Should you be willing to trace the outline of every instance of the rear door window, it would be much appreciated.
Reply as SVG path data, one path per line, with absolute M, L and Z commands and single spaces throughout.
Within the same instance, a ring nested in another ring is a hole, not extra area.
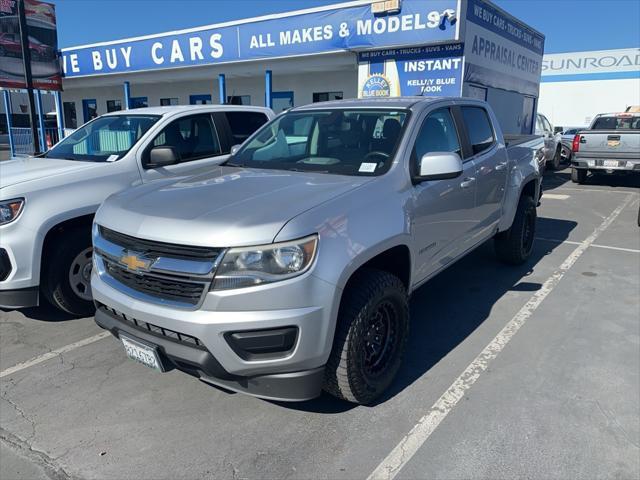
M 487 150 L 492 147 L 495 142 L 495 138 L 492 126 L 486 110 L 480 107 L 462 107 L 462 114 L 471 145 L 473 154 L 475 155 Z
M 159 133 L 152 142 L 152 147 L 161 146 L 166 146 L 173 147 L 176 151 L 178 155 L 180 163 L 208 157 L 216 156 L 222 154 L 220 143 L 210 114 L 199 114 L 178 119 L 172 122 Z
M 268 121 L 268 117 L 264 113 L 247 111 L 236 111 L 225 113 L 229 126 L 230 127 L 234 145 L 243 143 L 247 138 Z

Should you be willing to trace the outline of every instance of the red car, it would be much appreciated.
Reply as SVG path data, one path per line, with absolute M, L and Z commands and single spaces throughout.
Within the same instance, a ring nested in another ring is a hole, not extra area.
M 5 33 L 0 33 L 0 57 L 8 57 L 6 56 L 21 57 L 22 52 L 19 34 Z M 53 49 L 49 46 L 32 37 L 29 37 L 29 46 L 33 60 L 48 60 L 54 58 Z

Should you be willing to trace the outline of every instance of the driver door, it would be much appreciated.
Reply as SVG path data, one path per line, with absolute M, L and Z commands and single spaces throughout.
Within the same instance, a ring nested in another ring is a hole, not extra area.
M 463 159 L 463 173 L 459 177 L 451 179 L 424 181 L 414 186 L 413 195 L 413 222 L 412 229 L 414 245 L 414 264 L 415 278 L 421 281 L 442 268 L 455 259 L 477 222 L 474 216 L 476 185 L 474 178 L 476 167 L 473 161 Z M 450 108 L 442 108 L 432 112 L 426 117 L 416 138 L 412 156 L 413 168 L 417 168 L 417 162 L 425 153 L 436 152 L 454 152 L 463 157 L 460 136 Z

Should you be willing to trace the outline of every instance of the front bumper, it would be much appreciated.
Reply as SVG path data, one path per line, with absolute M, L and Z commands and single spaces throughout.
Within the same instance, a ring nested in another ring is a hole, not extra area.
M 229 374 L 207 349 L 179 342 L 172 338 L 161 335 L 139 326 L 103 305 L 97 304 L 95 320 L 99 326 L 110 331 L 117 339 L 122 334 L 156 345 L 165 370 L 176 368 L 210 383 L 230 390 L 272 400 L 303 401 L 317 397 L 321 392 L 324 376 L 324 367 L 303 371 L 275 374 L 256 375 L 247 377 Z
M 20 224 L 20 219 L 17 221 L 0 227 L 0 307 L 11 308 L 38 306 L 38 277 L 36 269 L 40 265 L 35 265 L 34 254 L 36 250 L 36 233 Z
M 0 290 L 0 308 L 12 309 L 32 307 L 39 305 L 39 287 L 30 287 L 30 288 L 7 290 Z
M 120 330 L 157 345 L 171 365 L 199 377 L 203 380 L 229 389 L 265 398 L 295 401 L 313 398 L 320 393 L 325 365 L 331 350 L 336 316 L 334 312 L 340 293 L 336 287 L 307 272 L 299 277 L 272 284 L 235 290 L 208 292 L 200 306 L 190 309 L 152 303 L 128 294 L 109 283 L 99 274 L 100 268 L 94 268 L 92 279 L 93 297 L 99 307 L 95 322 L 117 335 Z M 293 346 L 280 353 L 263 355 L 244 355 L 235 348 L 230 338 L 234 333 L 296 329 L 296 337 Z M 168 332 L 175 337 L 199 340 L 200 347 L 181 344 L 177 349 L 175 339 L 162 338 L 148 329 Z M 171 342 L 168 347 L 161 342 Z
M 578 169 L 599 170 L 615 172 L 613 171 L 628 172 L 636 172 L 640 173 L 640 160 L 597 159 L 583 158 L 577 158 L 571 161 L 571 167 Z

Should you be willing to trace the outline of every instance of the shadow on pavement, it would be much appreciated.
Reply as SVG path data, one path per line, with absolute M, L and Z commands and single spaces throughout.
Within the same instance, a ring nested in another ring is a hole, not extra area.
M 613 188 L 640 188 L 640 174 L 616 174 L 594 173 L 590 172 L 586 180 L 582 185 L 589 186 L 605 186 Z M 560 171 L 549 171 L 545 172 L 543 183 L 542 182 L 543 191 L 547 191 L 568 185 L 572 185 L 577 188 L 581 185 L 571 183 L 571 169 L 565 169 Z
M 48 322 L 58 322 L 81 319 L 80 318 L 63 312 L 59 310 L 44 301 L 41 306 L 36 307 L 24 308 L 16 310 L 29 319 Z M 0 309 L 3 312 L 9 312 L 13 310 Z
M 533 292 L 541 289 L 541 284 L 526 281 L 526 277 L 531 274 L 533 267 L 543 258 L 551 253 L 559 244 L 537 241 L 530 260 L 522 266 L 511 266 L 500 263 L 493 252 L 493 241 L 488 242 L 432 279 L 414 293 L 411 302 L 411 321 L 410 334 L 403 364 L 397 377 L 387 393 L 376 403 L 383 403 L 398 394 L 421 377 L 462 342 L 488 318 L 495 303 L 509 291 Z M 340 401 L 323 392 L 321 397 L 311 401 L 296 403 L 272 402 L 287 408 L 318 413 L 339 413 L 353 409 L 355 405 Z M 546 236 L 561 241 L 566 239 L 578 223 L 570 221 L 539 217 L 536 236 Z

